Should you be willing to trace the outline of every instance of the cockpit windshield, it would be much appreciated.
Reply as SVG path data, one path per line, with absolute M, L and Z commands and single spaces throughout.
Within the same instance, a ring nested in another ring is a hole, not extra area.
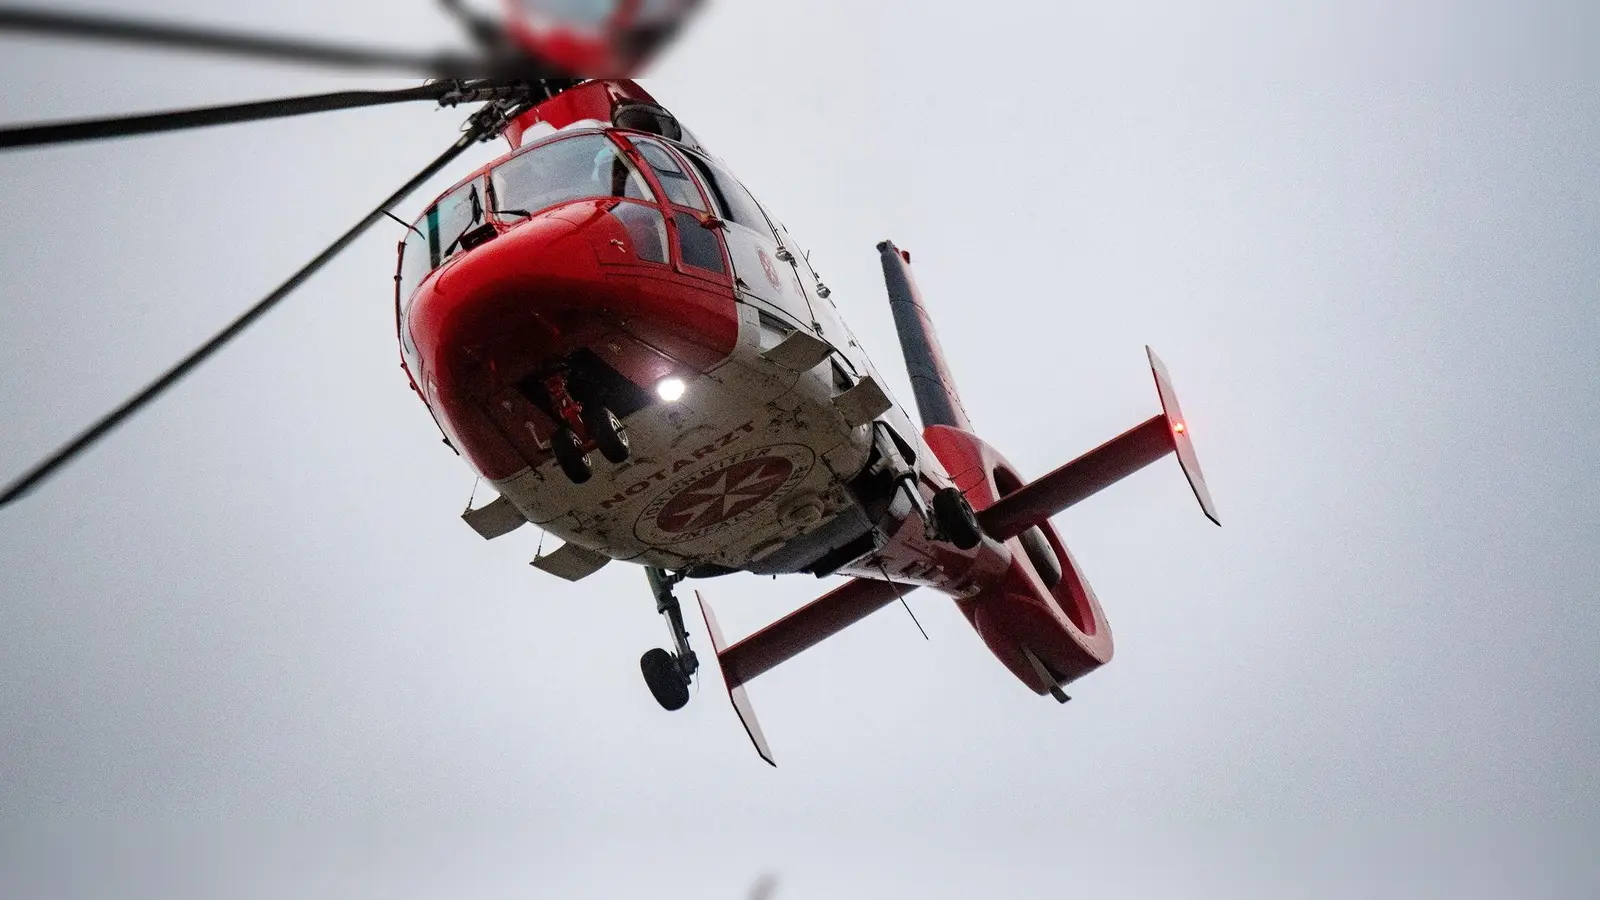
M 584 199 L 618 197 L 654 203 L 654 197 L 641 175 L 605 134 L 592 133 L 560 138 L 533 147 L 507 160 L 491 172 L 486 203 L 481 179 L 476 179 L 454 190 L 426 213 L 406 239 L 400 269 L 399 298 L 407 302 L 428 274 L 461 250 L 460 238 L 483 221 L 486 207 L 505 219 L 527 218 L 559 204 Z
M 494 210 L 502 215 L 526 217 L 561 203 L 590 198 L 619 197 L 654 202 L 648 185 L 610 139 L 601 134 L 586 134 L 541 145 L 508 160 L 490 174 Z

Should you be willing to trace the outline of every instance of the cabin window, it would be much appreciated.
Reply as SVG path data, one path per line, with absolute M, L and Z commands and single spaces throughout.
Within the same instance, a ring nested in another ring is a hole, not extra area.
M 610 212 L 626 228 L 637 255 L 643 260 L 664 264 L 668 262 L 667 237 L 664 218 L 657 207 L 623 202 Z
M 654 202 L 654 197 L 644 179 L 614 144 L 605 135 L 589 134 L 539 145 L 507 161 L 490 174 L 495 210 L 503 214 L 526 217 L 562 203 L 591 198 L 617 197 Z
M 704 179 L 707 185 L 716 198 L 725 218 L 759 233 L 772 236 L 772 230 L 759 205 L 744 187 L 728 173 L 706 160 L 694 154 L 687 154 Z
M 620 128 L 662 136 L 670 140 L 680 140 L 683 135 L 683 128 L 671 114 L 660 108 L 639 103 L 624 106 L 616 110 L 612 117 L 613 124 Z
M 706 204 L 695 184 L 669 152 L 663 147 L 652 142 L 634 140 L 633 144 L 654 170 L 669 201 L 674 204 L 702 211 L 708 211 Z
M 714 232 L 704 226 L 697 217 L 690 213 L 680 211 L 675 213 L 674 219 L 679 235 L 679 242 L 684 264 L 720 274 L 725 274 L 726 270 L 720 242 Z

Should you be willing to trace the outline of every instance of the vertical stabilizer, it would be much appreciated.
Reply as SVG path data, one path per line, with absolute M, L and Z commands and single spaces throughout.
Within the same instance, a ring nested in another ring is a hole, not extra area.
M 972 428 L 947 365 L 931 320 L 925 309 L 910 270 L 910 255 L 887 240 L 878 245 L 893 315 L 923 426 L 944 425 L 971 432 Z

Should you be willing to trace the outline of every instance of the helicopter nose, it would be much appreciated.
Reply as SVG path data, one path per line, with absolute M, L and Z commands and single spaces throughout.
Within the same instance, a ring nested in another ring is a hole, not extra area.
M 577 320 L 602 279 L 595 254 L 574 223 L 553 217 L 542 217 L 523 224 L 451 260 L 413 306 L 410 324 L 426 367 L 444 390 L 480 394 L 488 385 L 481 383 L 505 368 L 524 370 L 534 367 L 579 324 Z
M 453 426 L 466 439 L 467 422 L 490 420 L 524 463 L 537 465 L 553 428 L 545 385 L 550 374 L 573 375 L 572 394 L 582 403 L 600 402 L 622 418 L 660 401 L 657 386 L 670 379 L 688 380 L 718 365 L 732 353 L 737 342 L 738 316 L 732 289 L 678 273 L 667 261 L 639 260 L 627 229 L 603 207 L 590 203 L 556 209 L 523 222 L 450 261 L 414 298 L 406 320 L 423 369 L 422 385 L 442 425 Z
M 737 341 L 738 317 L 731 289 L 678 273 L 666 260 L 640 259 L 633 233 L 603 205 L 585 201 L 530 218 L 451 261 L 418 296 L 410 314 L 412 333 L 425 364 L 444 387 L 481 395 L 533 373 L 559 367 L 574 353 L 588 351 L 605 357 L 626 376 L 648 387 L 665 375 L 707 371 L 731 354 Z

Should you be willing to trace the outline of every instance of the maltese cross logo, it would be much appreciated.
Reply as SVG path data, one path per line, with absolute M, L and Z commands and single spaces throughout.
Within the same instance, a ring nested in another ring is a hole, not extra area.
M 684 489 L 661 509 L 656 518 L 657 528 L 668 534 L 679 534 L 701 530 L 729 520 L 765 501 L 786 484 L 794 468 L 792 463 L 783 457 L 769 456 L 737 463 L 709 474 Z

